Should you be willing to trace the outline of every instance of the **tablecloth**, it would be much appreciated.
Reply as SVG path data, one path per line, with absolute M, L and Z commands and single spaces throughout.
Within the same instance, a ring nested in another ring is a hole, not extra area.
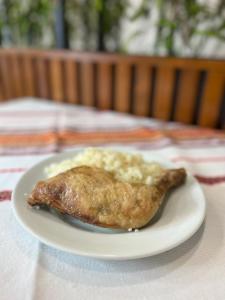
M 61 104 L 54 104 L 49 101 L 26 98 L 0 104 L 0 300 L 61 299 L 175 299 L 225 299 L 225 136 L 223 132 L 142 118 L 106 111 L 99 112 L 91 108 Z M 85 146 L 124 146 L 160 155 L 188 169 L 199 181 L 205 194 L 207 205 L 207 213 L 205 222 L 194 236 L 180 246 L 163 254 L 152 257 L 130 261 L 105 261 L 68 254 L 44 245 L 22 228 L 17 222 L 13 214 L 10 200 L 12 191 L 22 174 L 30 167 L 39 161 L 57 152 L 68 151 Z

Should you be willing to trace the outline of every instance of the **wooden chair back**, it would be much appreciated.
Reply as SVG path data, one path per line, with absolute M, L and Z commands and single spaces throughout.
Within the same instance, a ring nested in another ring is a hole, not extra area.
M 59 102 L 65 102 L 90 106 L 94 106 L 100 109 L 110 109 L 142 116 L 151 117 L 164 120 L 175 121 L 209 127 L 220 128 L 224 126 L 225 112 L 225 61 L 221 60 L 190 59 L 180 58 L 165 58 L 141 56 L 127 56 L 112 54 L 86 53 L 80 53 L 69 51 L 48 51 L 13 49 L 0 49 L 0 101 L 23 96 L 32 96 L 50 99 Z

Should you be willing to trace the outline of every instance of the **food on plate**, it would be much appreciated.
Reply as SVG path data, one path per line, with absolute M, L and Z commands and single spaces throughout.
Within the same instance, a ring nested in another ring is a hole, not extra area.
M 92 148 L 88 148 L 74 156 L 74 158 L 65 160 L 59 163 L 52 164 L 45 169 L 47 176 L 51 177 L 77 166 L 84 166 L 96 167 L 101 168 L 111 173 L 116 179 L 127 182 L 132 183 L 136 183 L 151 184 L 155 176 L 159 175 L 163 169 L 161 165 L 155 162 L 146 162 L 140 154 L 128 153 L 116 151 L 110 149 Z
M 28 199 L 28 203 L 32 206 L 40 206 L 44 205 L 56 209 L 63 214 L 69 215 L 88 223 L 104 227 L 126 229 L 143 227 L 151 220 L 158 210 L 163 201 L 167 192 L 172 188 L 178 187 L 185 181 L 186 173 L 184 169 L 165 169 L 159 166 L 156 172 L 145 173 L 142 179 L 131 175 L 127 176 L 122 176 L 124 169 L 129 169 L 129 163 L 125 160 L 125 166 L 118 166 L 118 170 L 121 167 L 122 173 L 117 173 L 116 169 L 112 167 L 111 171 L 106 169 L 107 162 L 103 162 L 100 156 L 101 167 L 83 165 L 83 166 L 74 167 L 64 172 L 37 183 Z M 146 183 L 147 177 L 151 175 L 151 183 Z M 142 169 L 142 160 L 140 159 L 139 163 Z M 132 162 L 132 156 L 128 159 Z

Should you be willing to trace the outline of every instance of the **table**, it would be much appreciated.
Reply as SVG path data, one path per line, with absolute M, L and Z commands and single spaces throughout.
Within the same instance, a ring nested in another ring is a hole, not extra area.
M 26 98 L 0 104 L 0 288 L 0 300 L 49 299 L 158 299 L 225 299 L 225 195 L 225 136 L 223 132 L 141 118 L 134 117 L 114 112 L 99 112 L 91 108 L 61 104 L 54 104 L 49 101 Z M 87 145 L 92 146 L 123 146 L 159 154 L 192 172 L 200 182 L 204 191 L 207 203 L 207 213 L 206 220 L 199 230 L 193 237 L 177 248 L 157 256 L 137 260 L 120 262 L 104 261 L 72 255 L 46 246 L 21 228 L 13 216 L 10 200 L 12 190 L 22 174 L 32 165 L 56 152 L 67 151 Z

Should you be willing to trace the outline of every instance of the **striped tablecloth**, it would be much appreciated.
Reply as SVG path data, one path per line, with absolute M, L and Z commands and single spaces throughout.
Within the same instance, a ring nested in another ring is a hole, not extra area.
M 225 136 L 222 132 L 167 123 L 110 112 L 98 112 L 93 109 L 76 106 L 57 105 L 50 102 L 28 98 L 8 102 L 0 105 L 0 300 L 22 299 L 128 299 L 225 299 L 225 176 Z M 21 228 L 13 216 L 10 201 L 12 191 L 21 175 L 34 164 L 52 154 L 58 152 L 67 151 L 84 146 L 108 146 L 113 147 L 122 146 L 158 154 L 186 168 L 196 176 L 203 188 L 207 203 L 207 215 L 205 223 L 191 239 L 175 249 L 157 256 L 133 261 L 115 262 L 108 262 L 71 255 L 44 245 Z

